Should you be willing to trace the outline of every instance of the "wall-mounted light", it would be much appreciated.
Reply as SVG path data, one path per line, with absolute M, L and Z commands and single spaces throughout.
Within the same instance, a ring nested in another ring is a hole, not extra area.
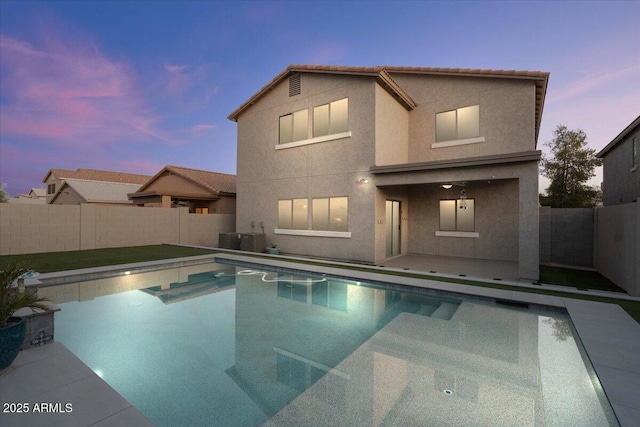
M 359 180 L 360 184 L 366 184 L 370 181 L 366 178 L 362 178 Z
M 451 189 L 453 185 L 451 184 L 442 184 L 441 186 L 442 188 L 447 190 Z

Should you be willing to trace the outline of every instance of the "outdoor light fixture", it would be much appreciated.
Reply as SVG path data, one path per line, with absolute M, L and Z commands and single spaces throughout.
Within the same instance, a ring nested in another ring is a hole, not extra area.
M 366 184 L 370 181 L 366 178 L 361 178 L 359 182 L 362 184 Z
M 442 184 L 441 186 L 442 188 L 447 190 L 451 189 L 453 185 L 451 184 Z

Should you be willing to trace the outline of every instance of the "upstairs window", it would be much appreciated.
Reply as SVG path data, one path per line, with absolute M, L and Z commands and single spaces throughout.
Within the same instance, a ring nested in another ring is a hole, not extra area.
M 308 110 L 306 109 L 285 115 L 280 117 L 279 142 L 281 144 L 308 139 Z
M 48 184 L 47 187 L 47 194 L 50 195 L 55 194 L 55 184 Z
M 348 98 L 343 99 L 326 104 L 318 106 L 313 109 L 313 136 L 316 137 L 336 134 L 346 132 L 348 131 Z
M 479 104 L 450 111 L 438 113 L 436 115 L 436 142 L 450 141 L 478 137 L 479 135 Z

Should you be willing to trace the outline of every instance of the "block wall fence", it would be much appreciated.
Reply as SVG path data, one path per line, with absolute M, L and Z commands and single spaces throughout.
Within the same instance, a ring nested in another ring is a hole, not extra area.
M 629 203 L 595 208 L 565 209 L 540 208 L 540 262 L 560 264 L 570 266 L 595 268 L 603 275 L 633 296 L 640 296 L 640 203 Z
M 163 244 L 181 244 L 217 247 L 219 233 L 235 232 L 235 214 L 215 214 L 203 215 L 189 214 L 188 208 L 165 209 L 161 208 L 144 208 L 129 206 L 104 206 L 87 204 L 79 205 L 29 205 L 2 203 L 0 207 L 0 254 L 6 255 L 51 252 Z

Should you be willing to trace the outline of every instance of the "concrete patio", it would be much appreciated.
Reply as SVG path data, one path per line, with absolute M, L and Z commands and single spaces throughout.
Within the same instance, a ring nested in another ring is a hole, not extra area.
M 430 255 L 416 254 L 408 254 L 389 259 L 377 265 L 385 267 L 431 273 L 444 274 L 454 276 L 463 276 L 490 279 L 498 279 L 506 281 L 519 281 L 519 272 L 518 263 L 514 261 L 501 261 Z

